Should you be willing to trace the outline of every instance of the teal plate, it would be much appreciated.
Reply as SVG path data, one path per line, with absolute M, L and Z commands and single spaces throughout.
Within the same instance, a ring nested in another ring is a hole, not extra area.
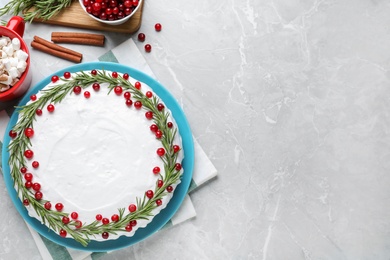
M 85 247 L 71 238 L 63 238 L 38 221 L 38 220 L 29 216 L 27 211 L 23 204 L 17 195 L 12 178 L 10 174 L 10 168 L 8 164 L 9 154 L 7 148 L 10 141 L 8 133 L 16 123 L 18 118 L 18 109 L 12 115 L 5 134 L 2 155 L 3 175 L 8 192 L 14 205 L 25 221 L 39 233 L 46 238 L 63 246 L 84 251 L 103 252 L 115 250 L 135 244 L 147 238 L 162 228 L 175 214 L 184 200 L 191 182 L 194 164 L 194 147 L 191 130 L 185 115 L 175 98 L 171 95 L 167 89 L 154 79 L 140 71 L 120 64 L 107 62 L 90 62 L 76 65 L 60 70 L 41 81 L 28 92 L 21 101 L 19 105 L 25 105 L 29 100 L 30 95 L 34 94 L 51 82 L 52 75 L 63 75 L 65 71 L 74 72 L 85 71 L 93 69 L 115 71 L 122 73 L 127 73 L 137 80 L 144 82 L 151 87 L 171 111 L 173 117 L 177 123 L 182 140 L 182 144 L 185 155 L 182 164 L 184 170 L 181 182 L 177 187 L 172 198 L 166 207 L 157 215 L 153 219 L 145 228 L 139 228 L 133 237 L 122 236 L 115 240 L 109 240 L 100 242 L 96 241 L 92 241 Z

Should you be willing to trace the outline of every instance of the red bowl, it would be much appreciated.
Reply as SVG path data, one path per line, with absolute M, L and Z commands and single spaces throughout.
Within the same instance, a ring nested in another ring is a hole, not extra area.
M 21 76 L 18 82 L 8 90 L 4 92 L 0 92 L 0 102 L 9 101 L 21 97 L 29 89 L 31 82 L 32 78 L 30 70 L 30 55 L 28 47 L 23 38 L 25 23 L 22 17 L 14 16 L 8 22 L 6 26 L 0 26 L 0 36 L 8 36 L 11 40 L 14 38 L 18 38 L 21 44 L 21 49 L 29 55 L 26 61 L 27 65 L 26 69 Z

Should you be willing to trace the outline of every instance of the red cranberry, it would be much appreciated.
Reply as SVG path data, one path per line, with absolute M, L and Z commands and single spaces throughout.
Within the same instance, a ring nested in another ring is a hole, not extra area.
M 157 31 L 161 31 L 162 27 L 163 26 L 159 23 L 156 23 L 155 26 L 155 30 Z
M 146 52 L 151 52 L 152 48 L 153 47 L 149 44 L 146 44 L 144 47 Z

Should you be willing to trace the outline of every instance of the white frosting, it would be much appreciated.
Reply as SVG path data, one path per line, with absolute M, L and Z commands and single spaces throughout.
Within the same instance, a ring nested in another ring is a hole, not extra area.
M 85 98 L 82 93 L 78 95 L 71 93 L 61 103 L 55 104 L 55 112 L 49 113 L 44 106 L 42 116 L 36 116 L 37 120 L 33 122 L 34 135 L 31 139 L 31 148 L 34 152 L 34 157 L 28 161 L 28 169 L 34 175 L 33 182 L 41 183 L 43 199 L 51 201 L 52 209 L 57 202 L 61 202 L 64 206 L 63 211 L 70 213 L 76 211 L 79 215 L 79 220 L 86 224 L 94 221 L 97 213 L 111 220 L 111 216 L 118 213 L 118 208 L 126 208 L 125 214 L 129 213 L 128 208 L 129 204 L 136 204 L 136 197 L 142 199 L 148 189 L 154 190 L 158 177 L 151 170 L 156 166 L 160 167 L 163 175 L 163 162 L 156 152 L 162 145 L 160 141 L 156 139 L 154 133 L 150 131 L 150 126 L 153 122 L 145 118 L 145 109 L 138 110 L 133 106 L 127 108 L 123 95 L 119 96 L 112 92 L 108 95 L 107 85 L 101 84 L 101 89 L 97 92 L 90 87 L 84 89 L 92 93 L 89 99 Z M 139 220 L 132 232 L 123 232 L 118 235 L 132 236 L 138 228 L 146 226 L 151 220 Z M 152 213 L 156 214 L 165 207 L 173 193 L 169 193 L 163 200 L 163 204 Z M 33 208 L 28 206 L 29 214 L 40 220 Z M 39 161 L 39 167 L 35 170 L 31 166 L 32 161 Z M 181 140 L 177 133 L 175 143 L 182 147 Z M 142 88 L 143 93 L 151 89 L 143 83 Z M 99 235 L 91 239 L 104 240 Z M 178 162 L 182 160 L 183 156 L 181 151 Z M 61 83 L 50 84 L 44 89 Z M 111 233 L 109 239 L 116 239 Z M 175 122 L 171 117 L 169 121 Z

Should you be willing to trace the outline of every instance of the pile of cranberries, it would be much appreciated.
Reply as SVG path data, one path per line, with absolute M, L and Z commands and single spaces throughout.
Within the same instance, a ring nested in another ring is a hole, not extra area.
M 83 0 L 83 4 L 86 9 L 87 13 L 88 13 L 102 20 L 106 20 L 111 21 L 118 20 L 124 18 L 132 13 L 137 6 L 138 6 L 139 0 Z

